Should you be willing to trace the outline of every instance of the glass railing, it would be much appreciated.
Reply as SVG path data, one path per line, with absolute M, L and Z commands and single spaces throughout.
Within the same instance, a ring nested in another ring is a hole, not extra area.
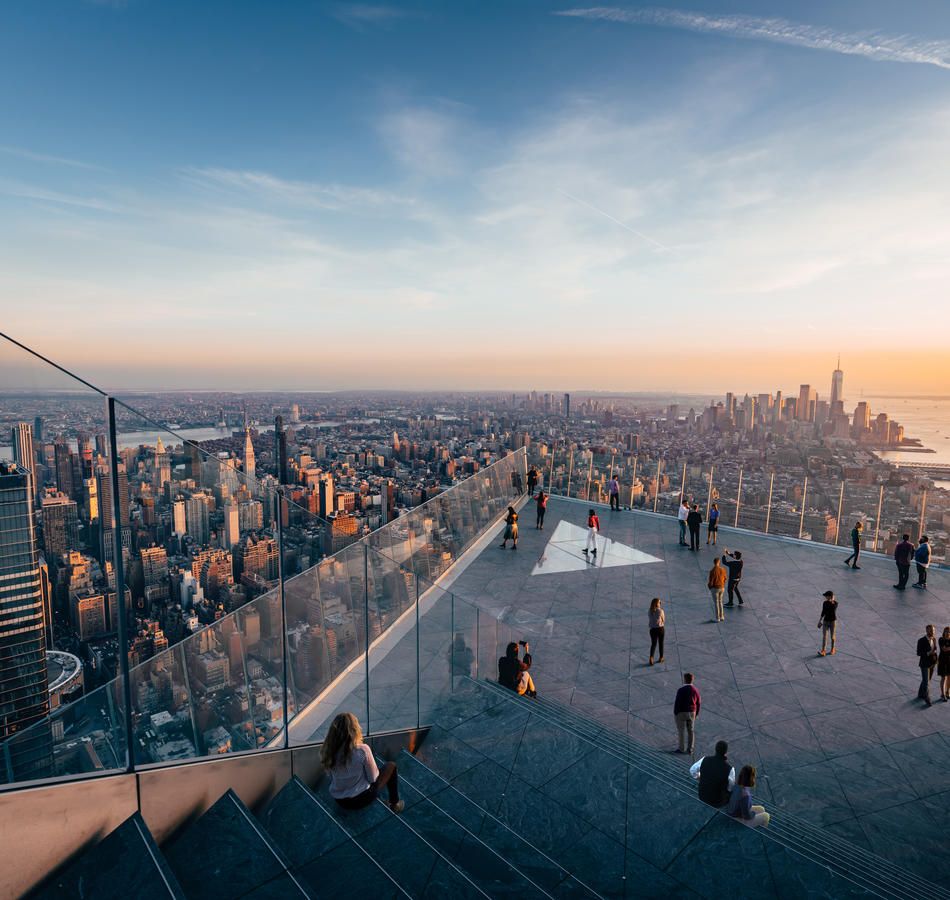
M 946 491 L 934 491 L 931 478 L 911 475 L 900 485 L 874 477 L 871 469 L 860 470 L 823 463 L 807 473 L 784 465 L 730 458 L 697 460 L 688 455 L 663 455 L 558 443 L 543 455 L 529 452 L 527 464 L 539 473 L 541 486 L 549 493 L 593 503 L 609 503 L 608 486 L 612 473 L 618 480 L 621 507 L 676 517 L 681 501 L 698 505 L 705 522 L 714 503 L 720 513 L 719 524 L 761 533 L 850 548 L 854 526 L 860 522 L 861 551 L 890 555 L 905 533 L 915 545 L 924 534 L 930 539 L 933 566 L 946 566 L 950 560 L 945 519 Z
M 338 708 L 357 712 L 368 733 L 415 727 L 425 718 L 425 704 L 439 692 L 432 654 L 448 665 L 448 646 L 433 646 L 445 606 L 437 582 L 524 491 L 525 451 L 509 454 L 399 516 L 364 537 L 345 515 L 322 517 L 312 507 L 313 493 L 280 483 L 272 473 L 275 451 L 253 428 L 223 429 L 204 447 L 9 343 L 3 342 L 0 368 L 13 374 L 17 389 L 0 398 L 0 425 L 8 435 L 21 419 L 41 428 L 28 413 L 40 406 L 51 411 L 41 449 L 32 451 L 41 509 L 22 504 L 22 520 L 35 529 L 27 570 L 53 569 L 36 639 L 79 654 L 85 664 L 86 691 L 26 719 L 0 744 L 3 784 L 72 777 L 317 741 Z M 103 512 L 111 506 L 113 468 L 118 475 L 119 527 Z M 255 473 L 246 464 L 248 436 L 259 464 Z M 67 506 L 65 538 L 54 505 Z M 55 539 L 64 542 L 65 555 L 56 553 Z

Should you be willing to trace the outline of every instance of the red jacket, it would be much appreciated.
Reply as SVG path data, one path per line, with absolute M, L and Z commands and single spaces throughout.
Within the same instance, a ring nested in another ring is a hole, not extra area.
M 595 514 L 588 516 L 588 524 L 587 522 L 589 528 L 594 528 L 599 531 L 599 517 Z

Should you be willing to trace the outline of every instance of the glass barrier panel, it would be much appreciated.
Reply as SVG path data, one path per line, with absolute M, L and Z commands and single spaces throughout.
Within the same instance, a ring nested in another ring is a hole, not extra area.
M 113 681 L 120 673 L 118 593 L 115 564 L 116 545 L 127 559 L 131 541 L 125 471 L 112 463 L 106 395 L 45 362 L 5 338 L 0 338 L 0 577 L 0 608 L 16 601 L 16 626 L 0 622 L 0 687 L 0 754 L 7 783 L 127 768 L 124 683 Z M 112 482 L 115 473 L 119 481 L 122 525 L 115 528 Z
M 366 721 L 366 640 L 369 623 L 367 603 L 367 550 L 361 542 L 350 546 L 287 581 L 284 586 L 288 628 L 289 667 L 293 675 L 292 684 L 296 714 L 291 723 L 290 738 L 292 744 L 321 739 L 334 715 L 342 710 L 355 713 L 368 733 Z
M 136 666 L 129 672 L 133 710 L 135 764 L 169 763 L 194 759 L 204 753 L 189 671 L 185 659 L 185 643 L 180 643 Z

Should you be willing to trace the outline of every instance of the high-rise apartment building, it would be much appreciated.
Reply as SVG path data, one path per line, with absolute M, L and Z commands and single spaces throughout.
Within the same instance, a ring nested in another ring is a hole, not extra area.
M 0 741 L 20 733 L 49 714 L 49 705 L 43 596 L 33 519 L 32 474 L 23 467 L 0 462 L 0 610 Z M 47 727 L 39 726 L 9 744 L 8 763 L 18 778 L 40 777 L 48 772 L 51 759 L 51 733 Z
M 117 528 L 113 499 L 111 472 L 107 466 L 98 466 L 96 473 L 96 490 L 99 511 L 101 558 L 103 562 L 115 562 L 115 532 L 119 531 L 122 550 L 128 550 L 131 545 L 130 510 L 130 500 L 127 474 L 125 465 L 121 461 L 118 465 L 118 473 L 120 520 Z
M 797 419 L 804 422 L 809 422 L 814 421 L 815 405 L 817 401 L 817 394 L 815 390 L 811 385 L 804 384 L 800 386 L 800 390 L 797 407 Z
M 288 484 L 287 436 L 284 430 L 282 417 L 278 415 L 275 419 L 275 449 L 277 468 L 277 473 L 280 484 Z
M 331 475 L 327 474 L 320 478 L 319 487 L 319 513 L 321 517 L 325 519 L 330 517 L 335 512 L 334 503 L 334 490 L 333 479 Z
M 43 546 L 47 561 L 52 564 L 62 555 L 79 548 L 79 525 L 77 504 L 65 494 L 60 492 L 45 493 L 41 501 L 43 538 Z
M 564 408 L 563 410 L 565 418 L 570 419 L 571 417 L 571 399 L 569 393 L 565 393 L 563 397 L 563 404 Z
M 230 549 L 240 541 L 240 519 L 239 506 L 232 502 L 228 502 L 223 507 L 224 522 L 222 540 L 222 547 L 225 549 Z
M 37 477 L 32 425 L 26 422 L 17 422 L 12 429 L 12 446 L 14 463 L 27 472 L 31 481 L 31 490 L 34 500 L 38 497 L 40 486 Z
M 54 445 L 54 460 L 57 488 L 63 493 L 73 499 L 77 499 L 77 491 L 74 476 L 73 454 L 64 440 L 58 439 Z

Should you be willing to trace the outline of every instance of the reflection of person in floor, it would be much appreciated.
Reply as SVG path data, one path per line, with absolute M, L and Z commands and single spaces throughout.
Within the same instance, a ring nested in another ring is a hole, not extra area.
M 587 524 L 588 529 L 585 548 L 582 550 L 586 554 L 597 555 L 596 538 L 600 528 L 599 518 L 593 509 L 589 509 Z
M 450 670 L 452 675 L 461 676 L 471 676 L 473 667 L 474 657 L 473 652 L 466 642 L 463 633 L 457 632 L 454 637 L 452 645 L 449 652 Z
M 515 691 L 520 695 L 537 696 L 536 688 L 530 674 L 532 659 L 527 641 L 509 643 L 506 648 L 506 654 L 498 660 L 498 682 L 503 686 Z M 524 655 L 519 660 L 519 643 L 524 649 Z

